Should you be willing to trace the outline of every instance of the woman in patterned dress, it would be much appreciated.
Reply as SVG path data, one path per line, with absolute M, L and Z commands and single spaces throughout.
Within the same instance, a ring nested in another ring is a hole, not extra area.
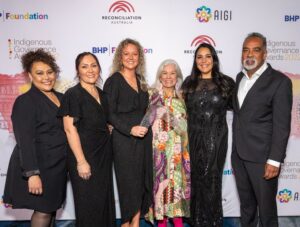
M 188 147 L 187 125 L 185 104 L 178 90 L 182 81 L 182 73 L 177 63 L 173 60 L 168 59 L 162 62 L 158 69 L 155 86 L 155 89 L 150 90 L 150 106 L 154 111 L 153 117 L 154 121 L 152 125 L 153 135 L 153 157 L 154 179 L 153 195 L 154 193 L 153 214 L 149 213 L 149 220 L 157 219 L 159 227 L 167 226 L 168 218 L 172 218 L 175 227 L 179 227 L 183 226 L 183 222 L 182 217 L 189 217 L 190 213 L 189 209 L 190 197 L 190 161 Z

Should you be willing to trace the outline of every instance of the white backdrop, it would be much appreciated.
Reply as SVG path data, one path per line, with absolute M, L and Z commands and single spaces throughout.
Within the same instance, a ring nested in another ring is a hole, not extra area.
M 242 42 L 247 34 L 254 31 L 263 33 L 268 39 L 268 61 L 273 67 L 282 71 L 293 80 L 294 92 L 294 99 L 292 133 L 289 143 L 287 157 L 281 173 L 277 198 L 279 209 L 279 215 L 285 216 L 292 215 L 300 215 L 300 157 L 299 153 L 300 139 L 300 45 L 300 0 L 268 0 L 239 1 L 229 0 L 223 1 L 211 0 L 207 1 L 179 0 L 129 0 L 125 1 L 107 0 L 57 0 L 47 1 L 29 0 L 25 1 L 11 0 L 1 0 L 0 5 L 0 149 L 0 196 L 3 191 L 9 157 L 15 144 L 10 121 L 11 108 L 16 96 L 25 91 L 28 86 L 28 82 L 22 73 L 19 57 L 28 50 L 42 47 L 54 53 L 62 70 L 60 77 L 61 81 L 73 80 L 75 73 L 74 61 L 78 53 L 85 51 L 94 52 L 99 59 L 102 67 L 102 75 L 104 82 L 109 74 L 113 55 L 116 47 L 121 40 L 128 37 L 138 40 L 145 49 L 147 65 L 147 76 L 149 84 L 153 83 L 158 65 L 166 58 L 173 58 L 179 63 L 185 76 L 189 75 L 193 61 L 193 52 L 199 42 L 208 42 L 215 46 L 220 58 L 222 71 L 234 78 L 241 68 L 240 59 Z M 227 160 L 225 165 L 223 181 L 223 207 L 225 216 L 239 216 L 239 203 L 234 180 L 234 176 L 229 159 L 231 151 L 229 146 Z M 18 211 L 9 209 L 0 201 L 0 220 L 23 219 L 29 218 L 30 213 L 23 210 Z M 64 208 L 59 215 L 60 219 L 73 219 L 74 215 L 71 190 L 68 186 L 68 197 Z M 228 123 L 231 124 L 232 114 L 228 113 Z M 116 205 L 118 209 L 118 200 L 116 195 Z

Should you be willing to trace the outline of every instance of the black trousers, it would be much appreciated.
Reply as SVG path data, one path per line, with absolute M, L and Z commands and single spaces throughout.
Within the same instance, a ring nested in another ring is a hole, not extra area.
M 258 222 L 260 227 L 278 227 L 277 207 L 276 202 L 276 197 L 278 185 L 278 177 L 274 178 L 270 180 L 266 180 L 263 178 L 265 170 L 265 163 L 258 163 L 246 161 L 241 159 L 237 153 L 237 152 L 233 150 L 231 159 L 236 181 L 238 191 L 240 200 L 241 220 L 242 227 L 257 227 Z

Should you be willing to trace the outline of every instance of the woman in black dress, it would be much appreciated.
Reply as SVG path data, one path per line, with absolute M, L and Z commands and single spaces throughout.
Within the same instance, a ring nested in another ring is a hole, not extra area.
M 67 158 L 68 168 L 73 191 L 76 217 L 76 226 L 83 227 L 115 226 L 115 206 L 113 192 L 112 167 L 112 154 L 110 136 L 107 124 L 107 113 L 108 109 L 106 97 L 96 84 L 100 77 L 101 68 L 98 59 L 91 53 L 85 52 L 78 55 L 76 59 L 76 69 L 79 80 L 78 84 L 67 91 L 64 96 L 62 102 L 58 115 L 63 117 L 64 126 L 70 147 L 68 151 Z
M 147 213 L 151 204 L 152 190 L 152 133 L 145 127 L 139 126 L 148 105 L 148 99 L 147 86 L 144 78 L 145 66 L 143 49 L 137 41 L 130 39 L 125 39 L 118 45 L 113 62 L 113 74 L 105 81 L 104 90 L 108 95 L 109 111 L 109 121 L 114 128 L 112 133 L 113 141 L 114 164 L 117 182 L 123 227 L 129 226 L 138 227 L 140 217 Z
M 219 60 L 216 51 L 211 45 L 203 43 L 195 51 L 194 61 L 191 75 L 186 78 L 182 87 L 187 108 L 189 141 L 191 165 L 191 218 L 193 226 L 198 227 L 211 227 L 216 226 L 221 227 L 223 222 L 222 201 L 222 174 L 226 156 L 228 139 L 228 131 L 226 119 L 226 111 L 231 108 L 231 98 L 234 85 L 234 81 L 229 77 L 221 73 L 219 69 Z
M 25 208 L 34 210 L 31 220 L 31 226 L 36 227 L 43 227 L 54 226 L 55 216 L 56 212 L 62 205 L 65 199 L 66 179 L 67 174 L 66 167 L 66 155 L 67 143 L 61 119 L 56 117 L 62 95 L 53 89 L 59 69 L 52 55 L 40 49 L 29 52 L 22 56 L 22 62 L 23 68 L 28 74 L 32 82 L 30 90 L 17 98 L 14 104 L 12 112 L 12 120 L 16 142 L 17 143 L 11 157 L 8 169 L 3 200 L 4 203 L 11 204 L 13 208 Z

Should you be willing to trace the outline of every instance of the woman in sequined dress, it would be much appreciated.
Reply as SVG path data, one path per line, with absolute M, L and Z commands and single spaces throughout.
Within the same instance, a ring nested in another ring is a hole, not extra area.
M 228 131 L 226 119 L 226 111 L 231 108 L 231 97 L 234 86 L 234 81 L 229 77 L 221 73 L 219 69 L 219 60 L 215 49 L 209 44 L 203 43 L 196 49 L 194 59 L 191 75 L 186 78 L 182 86 L 184 98 L 187 106 L 189 143 L 190 148 L 191 168 L 191 224 L 195 227 L 212 227 L 214 226 L 221 227 L 223 222 L 222 201 L 222 174 L 226 156 L 228 139 Z

